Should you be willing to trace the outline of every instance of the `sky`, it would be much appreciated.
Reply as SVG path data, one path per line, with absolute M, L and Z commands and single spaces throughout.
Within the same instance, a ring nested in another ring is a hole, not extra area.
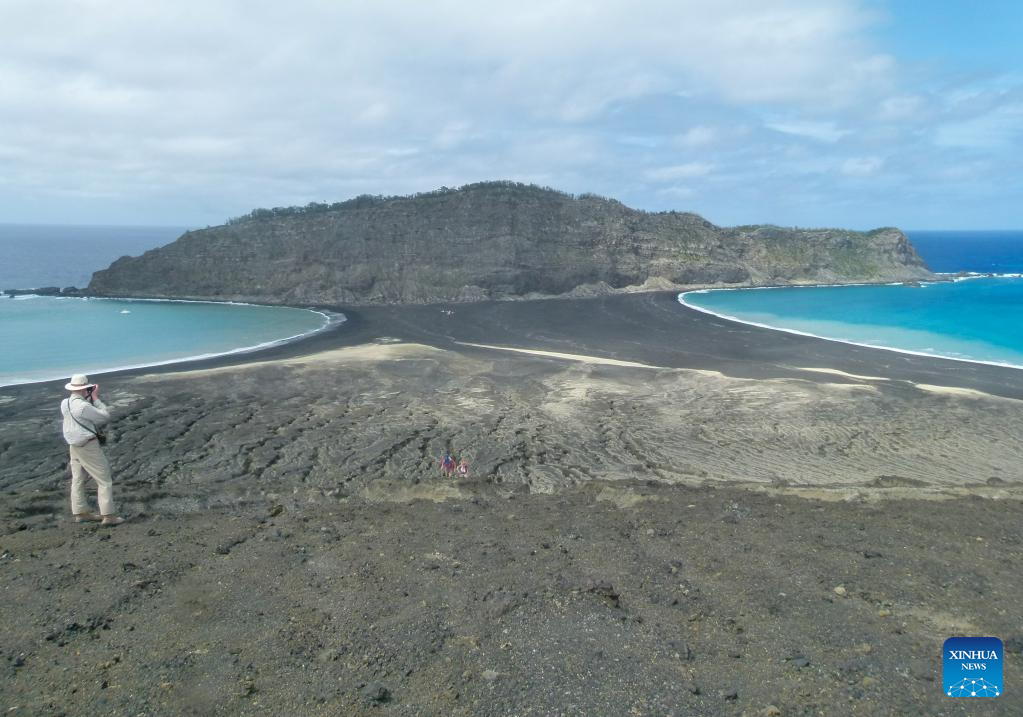
M 405 194 L 499 178 L 609 196 L 639 209 L 694 211 L 720 225 L 763 223 L 807 227 L 938 229 L 1023 229 L 1023 3 L 895 0 L 625 0 L 414 1 L 236 0 L 202 1 L 0 0 L 0 222 L 207 226 L 258 208 L 336 201 L 362 194 Z

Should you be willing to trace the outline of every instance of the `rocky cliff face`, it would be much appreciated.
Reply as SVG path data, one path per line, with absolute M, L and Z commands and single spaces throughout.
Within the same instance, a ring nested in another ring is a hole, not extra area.
M 648 213 L 631 209 L 616 201 L 592 196 L 575 197 L 547 189 L 508 183 L 488 183 L 402 198 L 360 198 L 333 205 L 313 205 L 298 209 L 259 210 L 225 225 L 187 233 L 173 243 L 135 258 L 123 257 L 92 277 L 90 293 L 113 296 L 197 298 L 285 303 L 352 304 L 449 302 L 612 289 L 638 285 L 751 284 L 918 280 L 932 276 L 904 235 L 894 228 L 863 233 L 840 230 L 798 230 L 769 227 L 720 228 L 690 213 Z

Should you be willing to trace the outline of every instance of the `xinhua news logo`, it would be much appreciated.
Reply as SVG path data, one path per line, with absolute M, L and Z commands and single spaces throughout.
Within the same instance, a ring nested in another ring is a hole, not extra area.
M 1000 639 L 992 637 L 950 637 L 945 642 L 943 648 L 943 683 L 945 695 L 952 697 L 997 697 L 1003 693 L 1003 645 Z

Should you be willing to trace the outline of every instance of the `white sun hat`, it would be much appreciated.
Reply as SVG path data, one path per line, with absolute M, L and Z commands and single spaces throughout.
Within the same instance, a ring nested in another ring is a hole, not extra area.
M 76 374 L 71 377 L 69 384 L 64 385 L 66 390 L 71 391 L 83 390 L 95 385 L 88 381 L 88 377 L 83 374 Z

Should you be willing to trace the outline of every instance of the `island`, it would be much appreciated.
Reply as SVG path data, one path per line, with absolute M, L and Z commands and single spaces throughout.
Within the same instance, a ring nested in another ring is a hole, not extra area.
M 771 226 L 717 227 L 696 214 L 676 212 L 650 213 L 631 209 L 617 201 L 591 195 L 574 196 L 546 188 L 507 182 L 491 182 L 403 197 L 359 197 L 345 202 L 256 211 L 222 225 L 186 233 L 175 242 L 137 257 L 123 257 L 95 275 L 87 289 L 95 295 L 232 300 L 290 304 L 417 304 L 568 295 L 597 296 L 616 292 L 712 285 L 733 286 L 928 280 L 935 279 L 903 233 L 889 227 L 866 232 L 831 229 L 788 229 Z
M 256 211 L 95 273 L 90 295 L 213 299 L 331 307 L 348 318 L 330 330 L 255 354 L 95 376 L 114 415 L 108 450 L 123 525 L 112 530 L 70 521 L 66 452 L 58 431 L 63 382 L 0 388 L 0 561 L 4 570 L 2 706 L 12 714 L 593 715 L 968 715 L 970 700 L 950 700 L 941 690 L 941 644 L 951 635 L 996 635 L 1005 643 L 1005 683 L 1020 684 L 1023 635 L 1014 605 L 1023 587 L 1020 553 L 1023 378 L 1016 369 L 892 353 L 739 324 L 679 305 L 679 287 L 928 281 L 934 278 L 901 231 L 716 227 L 694 214 L 637 212 L 613 200 L 500 182 L 397 198 L 361 197 L 336 204 Z M 468 461 L 468 475 L 444 475 L 439 461 L 447 454 Z M 994 705 L 1018 713 L 1020 691 L 1008 686 Z

